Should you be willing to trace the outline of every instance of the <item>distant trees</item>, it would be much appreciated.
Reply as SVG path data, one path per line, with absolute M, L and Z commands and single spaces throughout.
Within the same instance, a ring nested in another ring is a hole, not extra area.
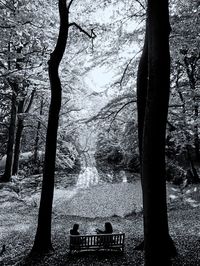
M 30 110 L 32 106 L 35 94 L 35 92 L 34 88 L 29 96 L 29 97 L 26 95 L 20 99 L 18 106 L 18 114 L 17 119 L 16 132 L 14 150 L 14 156 L 13 160 L 12 173 L 13 175 L 17 175 L 18 173 L 19 163 L 19 159 L 21 148 L 21 143 L 22 135 L 24 127 L 24 120 L 23 116 L 27 114 Z
M 199 71 L 200 61 L 199 38 L 197 37 L 200 29 L 199 24 L 199 4 L 197 0 L 180 2 L 175 0 L 171 2 L 171 24 L 172 30 L 170 38 L 171 60 L 171 94 L 169 106 L 168 127 L 167 145 L 169 150 L 176 156 L 176 161 L 182 168 L 185 173 L 185 176 L 188 182 L 200 182 L 196 169 L 196 166 L 199 162 L 199 146 L 200 142 L 199 137 L 199 108 L 198 104 L 199 98 L 200 78 Z M 170 160 L 174 160 L 174 156 L 172 156 Z
M 173 32 L 171 40 L 172 51 L 173 55 L 172 61 L 172 65 L 175 75 L 178 87 L 176 85 L 176 90 L 179 95 L 181 103 L 183 99 L 185 103 L 185 122 L 186 120 L 185 128 L 188 133 L 190 145 L 194 147 L 195 154 L 194 159 L 198 161 L 200 160 L 199 153 L 199 136 L 198 128 L 199 120 L 198 115 L 199 109 L 198 105 L 199 97 L 200 73 L 199 75 L 200 58 L 199 41 L 197 37 L 199 30 L 199 16 L 198 1 L 193 1 L 191 2 L 187 1 L 181 4 L 176 2 L 177 11 L 173 13 L 172 18 L 172 26 Z M 192 130 L 193 134 L 190 133 Z M 187 91 L 187 93 L 183 92 Z
M 136 98 L 134 94 L 122 93 L 122 95 L 115 98 L 111 100 L 101 109 L 97 115 L 88 120 L 91 121 L 95 124 L 95 127 L 99 128 L 98 133 L 96 151 L 95 156 L 97 165 L 100 169 L 113 168 L 114 170 L 118 170 L 122 168 L 135 172 L 139 171 L 138 166 L 138 161 L 137 134 L 137 130 L 136 117 L 130 115 L 136 108 Z
M 170 265 L 170 257 L 172 249 L 172 242 L 169 235 L 167 212 L 166 193 L 165 158 L 165 143 L 166 127 L 168 108 L 170 81 L 170 66 L 169 43 L 169 37 L 170 29 L 169 20 L 168 1 L 155 1 L 149 0 L 147 6 L 146 34 L 142 57 L 139 65 L 137 86 L 138 102 L 138 127 L 141 167 L 141 172 L 143 196 L 144 222 L 144 239 L 145 265 Z
M 0 134 L 0 140 L 2 147 L 0 154 L 0 160 L 3 156 L 6 160 L 4 173 L 0 180 L 6 182 L 10 181 L 12 175 L 16 175 L 20 169 L 19 174 L 28 174 L 33 173 L 38 163 L 41 163 L 41 157 L 38 161 L 38 154 L 44 151 L 44 137 L 46 129 L 46 119 L 49 102 L 48 79 L 46 63 L 46 59 L 50 52 L 51 47 L 56 35 L 53 28 L 49 31 L 45 30 L 52 21 L 52 17 L 56 18 L 52 7 L 54 2 L 44 10 L 44 5 L 36 1 L 30 2 L 26 0 L 20 1 L 9 1 L 0 3 L 0 11 L 1 15 L 0 22 L 1 51 L 0 56 L 0 93 L 1 97 L 0 104 L 0 121 L 1 125 Z M 19 161 L 21 152 L 30 152 L 31 150 L 34 154 L 30 159 L 26 169 L 21 169 Z M 41 110 L 41 98 L 43 102 L 42 111 Z M 33 171 L 29 171 L 32 166 Z M 54 26 L 57 20 L 55 19 Z
M 16 100 L 18 92 L 18 86 L 16 82 L 10 82 L 10 85 L 13 91 L 12 93 L 11 102 L 11 110 L 9 127 L 8 134 L 7 148 L 6 155 L 6 160 L 5 169 L 2 179 L 1 177 L 1 181 L 6 182 L 10 181 L 11 176 L 12 174 L 12 170 L 14 153 L 15 135 L 16 129 L 17 111 L 17 100 Z
M 7 136 L 7 146 L 5 171 L 0 181 L 8 182 L 10 179 L 12 174 L 16 174 L 18 170 L 18 162 L 20 149 L 20 145 L 23 128 L 24 112 L 27 113 L 30 109 L 33 99 L 28 103 L 30 94 L 35 90 L 32 78 L 38 79 L 38 69 L 42 66 L 41 58 L 44 57 L 45 49 L 43 42 L 43 38 L 41 38 L 36 42 L 32 36 L 36 37 L 42 32 L 40 31 L 35 35 L 35 28 L 40 26 L 34 24 L 34 20 L 33 13 L 30 12 L 31 8 L 35 8 L 35 11 L 38 11 L 35 2 L 30 5 L 26 0 L 22 1 L 8 1 L 5 3 L 0 3 L 1 7 L 1 15 L 0 24 L 1 30 L 0 34 L 2 42 L 1 43 L 0 69 L 1 93 L 8 99 L 7 102 L 10 106 L 3 118 L 3 126 L 8 127 Z

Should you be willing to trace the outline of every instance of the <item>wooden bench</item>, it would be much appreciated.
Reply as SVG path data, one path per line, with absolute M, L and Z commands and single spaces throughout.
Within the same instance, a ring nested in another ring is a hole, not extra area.
M 125 234 L 123 233 L 119 233 L 117 234 L 105 234 L 85 235 L 70 235 L 70 254 L 72 251 L 91 250 L 113 250 L 124 251 Z

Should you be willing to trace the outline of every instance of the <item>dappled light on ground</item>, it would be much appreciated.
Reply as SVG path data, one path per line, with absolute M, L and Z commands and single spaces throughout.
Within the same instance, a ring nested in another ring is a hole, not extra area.
M 141 211 L 142 205 L 142 197 L 140 180 L 136 178 L 130 183 L 124 178 L 120 178 L 121 182 L 115 183 L 98 182 L 98 184 L 89 182 L 89 186 L 84 186 L 84 182 L 82 182 L 83 188 L 75 184 L 79 177 L 75 175 L 75 181 L 69 180 L 67 176 L 62 176 L 62 183 L 58 177 L 59 183 L 56 183 L 53 206 L 52 232 L 52 236 L 55 252 L 50 256 L 45 258 L 38 266 L 46 265 L 50 266 L 81 265 L 111 265 L 131 265 L 142 265 L 143 261 L 143 253 L 140 251 L 133 251 L 133 249 L 143 238 L 143 220 Z M 1 203 L 0 214 L 0 249 L 4 243 L 6 246 L 6 251 L 0 258 L 0 265 L 9 266 L 17 265 L 16 262 L 22 260 L 28 253 L 32 246 L 36 229 L 41 187 L 41 176 L 33 176 L 21 180 L 16 178 L 9 184 L 1 184 L 0 203 Z M 167 188 L 168 193 L 169 221 L 170 233 L 176 244 L 179 252 L 179 257 L 175 259 L 174 265 L 191 265 L 195 266 L 200 264 L 196 250 L 200 236 L 199 212 L 200 196 L 200 185 L 191 185 L 184 188 L 172 185 L 168 183 Z M 117 263 L 115 255 L 100 255 L 95 253 L 82 255 L 69 256 L 68 251 L 69 239 L 68 235 L 70 229 L 74 223 L 79 223 L 80 227 L 80 232 L 84 234 L 93 234 L 97 228 L 103 229 L 103 226 L 106 221 L 111 221 L 115 232 L 125 232 L 126 236 L 125 245 L 125 255 L 118 258 Z M 190 264 L 181 264 L 183 260 Z M 196 253 L 191 257 L 192 251 Z
M 86 217 L 108 217 L 116 215 L 122 217 L 134 212 L 136 213 L 141 211 L 142 207 L 142 201 L 141 186 L 139 181 L 133 183 L 109 184 L 104 184 L 83 190 L 79 190 L 70 201 L 65 202 L 62 197 L 62 202 L 56 201 L 57 209 L 65 214 Z

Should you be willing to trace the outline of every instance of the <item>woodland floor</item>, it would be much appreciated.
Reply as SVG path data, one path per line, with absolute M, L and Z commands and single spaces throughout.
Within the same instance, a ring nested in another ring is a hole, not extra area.
M 9 186 L 1 187 L 0 196 L 1 209 L 0 210 L 0 249 L 4 243 L 6 247 L 5 251 L 0 257 L 0 265 L 5 266 L 26 266 L 33 265 L 38 266 L 47 265 L 51 266 L 82 265 L 97 265 L 101 265 L 105 266 L 110 265 L 143 265 L 143 252 L 134 250 L 135 246 L 143 240 L 143 222 L 141 212 L 133 212 L 122 217 L 115 215 L 103 218 L 101 217 L 91 218 L 72 215 L 66 215 L 64 211 L 54 208 L 52 230 L 52 240 L 55 251 L 42 259 L 34 262 L 27 261 L 26 257 L 32 247 L 37 224 L 38 204 L 36 199 L 31 194 L 30 199 L 16 196 L 19 191 L 13 191 L 13 187 Z M 181 191 L 178 187 L 168 186 L 169 218 L 170 233 L 174 241 L 178 251 L 178 256 L 173 259 L 173 265 L 189 265 L 193 266 L 200 265 L 199 249 L 200 245 L 200 224 L 199 220 L 200 214 L 200 186 L 190 186 Z M 95 228 L 101 228 L 106 221 L 112 222 L 115 232 L 125 232 L 126 236 L 124 254 L 105 252 L 82 252 L 69 255 L 69 238 L 68 233 L 73 223 L 79 223 L 81 231 L 89 233 L 94 231 Z

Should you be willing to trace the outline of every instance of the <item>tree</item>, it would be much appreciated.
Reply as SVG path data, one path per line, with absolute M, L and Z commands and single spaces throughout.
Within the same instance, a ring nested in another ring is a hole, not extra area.
M 200 62 L 199 57 L 199 40 L 198 36 L 199 28 L 199 5 L 198 1 L 180 1 L 174 0 L 170 2 L 170 21 L 172 30 L 170 36 L 171 68 L 171 91 L 169 107 L 168 121 L 167 140 L 167 163 L 170 169 L 175 162 L 181 170 L 182 174 L 176 172 L 174 180 L 181 182 L 185 181 L 190 182 L 199 182 L 198 171 L 195 169 L 199 161 L 199 118 L 198 113 L 199 83 L 200 79 L 199 72 L 199 66 Z
M 69 24 L 68 19 L 68 8 L 65 0 L 59 0 L 60 27 L 56 46 L 50 57 L 49 62 L 49 77 L 51 89 L 51 101 L 49 109 L 49 115 L 47 131 L 46 140 L 45 159 L 44 163 L 43 176 L 42 190 L 40 204 L 38 219 L 38 225 L 34 243 L 32 250 L 32 253 L 44 253 L 48 252 L 52 250 L 51 235 L 51 226 L 52 206 L 54 186 L 54 182 L 55 160 L 56 154 L 57 132 L 58 128 L 59 114 L 61 106 L 61 84 L 59 76 L 58 69 L 64 53 L 67 41 Z
M 37 69 L 41 67 L 45 53 L 44 39 L 41 35 L 41 29 L 39 25 L 41 21 L 42 16 L 36 16 L 40 13 L 37 8 L 37 2 L 34 1 L 30 4 L 28 0 L 18 1 L 19 0 L 13 1 L 8 0 L 6 3 L 2 2 L 0 3 L 1 9 L 1 20 L 0 18 L 1 30 L 0 35 L 2 40 L 1 45 L 0 68 L 0 78 L 4 94 L 8 95 L 10 98 L 10 117 L 9 121 L 10 123 L 7 138 L 7 146 L 5 171 L 1 181 L 10 181 L 13 169 L 15 175 L 17 173 L 20 143 L 23 128 L 22 123 L 21 114 L 17 113 L 21 109 L 22 97 L 25 100 L 26 95 L 29 95 L 28 90 L 33 90 L 33 84 L 32 80 L 33 76 L 37 81 L 37 77 L 41 68 L 38 72 Z M 38 24 L 33 24 L 37 17 Z M 33 8 L 35 12 L 31 12 Z M 18 139 L 15 141 L 15 136 Z M 17 130 L 17 124 L 19 125 Z
M 101 108 L 97 114 L 91 117 L 87 121 L 87 123 L 91 123 L 91 122 L 95 124 L 95 131 L 98 132 L 97 140 L 97 144 L 95 154 L 96 161 L 99 168 L 108 168 L 104 165 L 109 165 L 116 170 L 120 168 L 125 168 L 131 170 L 137 171 L 138 167 L 138 163 L 136 159 L 138 153 L 137 150 L 137 131 L 136 118 L 132 114 L 136 109 L 136 97 L 135 93 L 121 93 L 121 95 L 113 98 L 109 100 L 107 104 Z
M 149 0 L 147 7 L 146 36 L 143 51 L 138 70 L 137 92 L 138 96 L 138 130 L 141 166 L 141 174 L 143 197 L 144 219 L 144 239 L 145 265 L 170 265 L 170 257 L 172 249 L 172 241 L 169 235 L 167 212 L 166 193 L 165 160 L 165 139 L 169 97 L 170 77 L 169 33 L 170 29 L 169 20 L 168 1 L 155 1 Z
M 41 123 L 40 118 L 37 124 L 37 128 L 35 140 L 34 147 L 34 162 L 36 163 L 38 158 L 39 142 L 39 134 L 41 127 Z M 42 97 L 41 98 L 40 109 L 39 114 L 41 117 L 43 113 L 43 109 L 44 101 Z
M 50 58 L 48 64 L 48 68 L 51 91 L 51 100 L 49 110 L 49 114 L 46 138 L 45 159 L 44 158 L 43 177 L 42 188 L 39 211 L 38 218 L 38 224 L 34 244 L 31 251 L 31 255 L 40 254 L 45 254 L 53 249 L 51 239 L 51 229 L 52 207 L 54 187 L 54 177 L 55 167 L 56 153 L 57 137 L 59 118 L 59 114 L 61 106 L 62 90 L 61 83 L 58 71 L 61 61 L 63 57 L 68 39 L 69 27 L 74 26 L 91 38 L 96 37 L 92 31 L 91 35 L 84 31 L 78 24 L 74 23 L 69 23 L 69 11 L 72 4 L 74 0 L 71 0 L 67 6 L 66 0 L 59 0 L 58 4 L 60 20 L 60 24 L 59 33 L 54 51 L 51 53 Z
M 17 83 L 15 82 L 9 82 L 11 87 L 13 91 L 12 93 L 11 104 L 10 120 L 8 134 L 7 150 L 6 152 L 7 156 L 6 157 L 6 161 L 5 170 L 3 175 L 1 179 L 1 181 L 5 182 L 9 182 L 12 174 L 13 159 L 14 153 L 15 136 L 16 128 L 17 110 L 17 96 L 19 88 Z
M 29 111 L 33 102 L 34 97 L 35 93 L 35 90 L 33 90 L 29 98 L 29 102 L 28 102 L 26 107 L 25 105 L 25 100 L 27 95 L 24 95 L 20 101 L 18 105 L 17 122 L 17 127 L 15 139 L 14 154 L 13 162 L 12 173 L 13 175 L 17 175 L 18 174 L 19 162 L 19 157 L 20 153 L 21 143 L 22 134 L 24 126 L 24 114 L 27 114 Z
M 179 141 L 179 145 L 182 145 L 183 149 L 189 145 L 194 154 L 191 158 L 198 162 L 200 158 L 199 151 L 199 134 L 198 129 L 199 119 L 198 112 L 199 85 L 200 77 L 199 72 L 200 56 L 198 32 L 199 34 L 199 1 L 196 0 L 192 1 L 182 1 L 182 2 L 174 0 L 171 4 L 173 5 L 171 12 L 171 19 L 172 33 L 170 38 L 170 42 L 172 58 L 171 62 L 172 76 L 172 80 L 176 89 L 174 91 L 172 86 L 172 94 L 173 104 L 174 106 L 177 93 L 179 104 L 184 102 L 184 107 L 179 106 L 180 113 L 179 115 L 176 109 L 176 113 L 180 116 L 184 113 L 185 118 L 185 122 L 181 131 L 177 132 L 183 120 L 182 118 L 178 119 L 173 117 L 174 110 L 172 110 L 170 118 L 171 122 L 176 125 L 177 129 L 176 133 L 184 131 L 188 134 L 185 142 L 180 134 L 176 134 Z M 185 108 L 185 111 L 182 110 Z

